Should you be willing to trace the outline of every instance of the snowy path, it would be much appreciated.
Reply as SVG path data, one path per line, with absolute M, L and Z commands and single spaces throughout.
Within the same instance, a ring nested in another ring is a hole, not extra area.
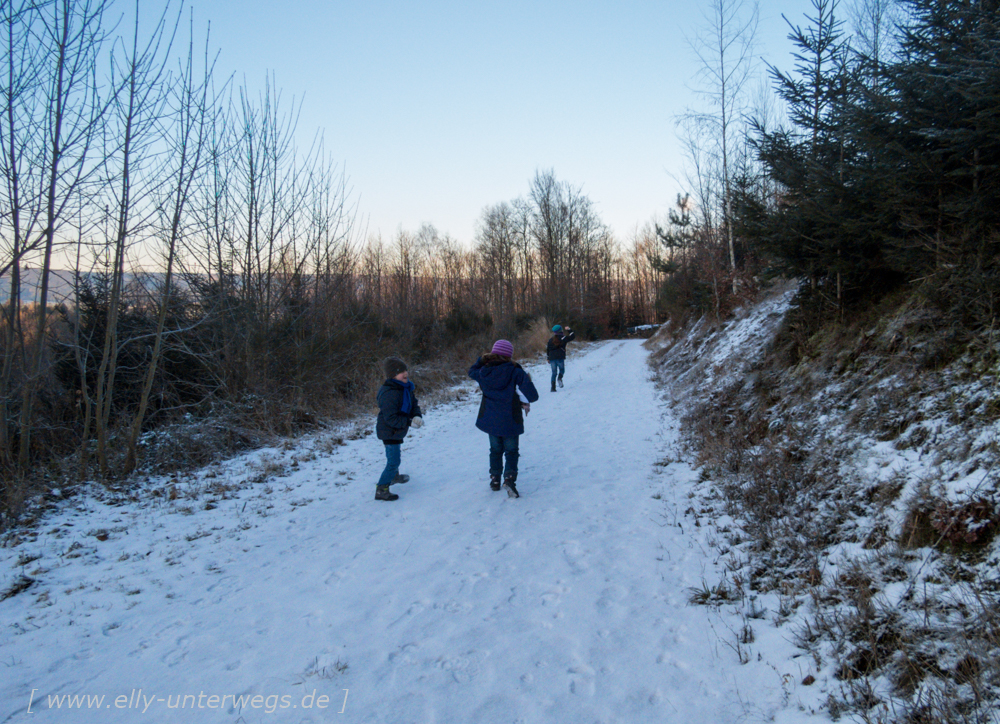
M 206 494 L 184 511 L 183 500 L 113 507 L 90 500 L 52 515 L 42 529 L 64 531 L 1 552 L 0 584 L 5 590 L 22 569 L 38 580 L 34 587 L 1 603 L 0 721 L 309 722 L 721 722 L 754 719 L 747 711 L 776 712 L 780 684 L 751 667 L 740 667 L 733 652 L 720 644 L 707 609 L 687 605 L 688 589 L 711 577 L 712 556 L 681 515 L 694 474 L 682 463 L 654 465 L 672 446 L 673 426 L 648 375 L 645 349 L 630 341 L 602 343 L 568 360 L 566 389 L 549 393 L 547 366 L 530 367 L 542 397 L 529 414 L 521 444 L 520 500 L 487 489 L 487 437 L 473 427 L 479 394 L 428 410 L 425 424 L 405 441 L 402 470 L 413 476 L 394 504 L 370 499 L 385 456 L 374 436 L 350 442 L 327 455 L 272 451 L 275 462 L 299 460 L 286 477 L 255 485 L 205 511 Z M 95 711 L 55 711 L 52 696 L 86 695 Z M 88 534 L 107 530 L 107 541 Z

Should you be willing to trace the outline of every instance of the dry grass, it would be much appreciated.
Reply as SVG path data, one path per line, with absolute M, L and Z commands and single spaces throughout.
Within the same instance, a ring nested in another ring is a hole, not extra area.
M 518 337 L 515 349 L 515 355 L 520 358 L 531 358 L 545 352 L 548 340 L 552 335 L 550 319 L 541 317 L 531 323 L 527 330 Z
M 817 613 L 807 627 L 809 636 L 801 636 L 800 644 L 818 656 L 824 641 L 835 656 L 837 677 L 841 682 L 841 697 L 830 706 L 830 712 L 850 713 L 857 721 L 912 724 L 996 724 L 1000 719 L 1000 711 L 995 707 L 999 680 L 996 663 L 1000 647 L 1000 611 L 996 598 L 967 585 L 959 596 L 931 594 L 914 587 L 912 596 L 900 604 L 890 605 L 876 591 L 885 564 L 892 562 L 889 556 L 865 566 L 860 565 L 823 588 L 816 600 L 843 600 L 842 605 L 817 607 Z
M 749 591 L 778 592 L 783 603 L 775 621 L 792 620 L 802 629 L 797 643 L 838 674 L 841 692 L 827 703 L 830 717 L 889 724 L 957 723 L 998 724 L 1000 715 L 1000 579 L 996 574 L 1000 551 L 995 538 L 1000 527 L 998 447 L 982 433 L 995 419 L 996 388 L 988 389 L 980 380 L 995 367 L 994 357 L 966 361 L 949 330 L 935 330 L 932 319 L 908 299 L 895 298 L 896 309 L 883 307 L 850 324 L 813 324 L 801 318 L 788 321 L 765 360 L 751 372 L 753 385 L 741 380 L 727 390 L 700 385 L 698 329 L 662 332 L 653 342 L 653 363 L 664 377 L 686 379 L 696 394 L 683 420 L 688 444 L 703 465 L 704 479 L 714 482 L 701 504 L 741 520 L 746 561 L 730 575 L 746 581 Z M 937 461 L 924 478 L 909 470 L 873 478 L 864 449 L 872 440 L 891 444 L 897 451 L 914 450 Z M 945 501 L 934 495 L 947 469 L 951 481 L 981 470 L 982 483 L 963 501 Z M 827 575 L 828 553 L 846 545 L 856 551 L 836 560 L 836 575 Z M 705 585 L 691 596 L 701 602 L 711 601 L 716 591 Z
M 462 379 L 475 358 L 492 344 L 494 331 L 488 328 L 472 336 L 450 341 L 423 340 L 427 346 L 412 350 L 402 342 L 367 340 L 361 347 L 338 356 L 321 358 L 299 367 L 294 385 L 274 386 L 247 383 L 238 397 L 212 396 L 184 413 L 162 420 L 140 438 L 137 475 L 183 472 L 201 468 L 245 451 L 271 445 L 293 444 L 289 441 L 353 419 L 361 420 L 356 438 L 370 433 L 376 411 L 375 396 L 384 379 L 381 361 L 390 354 L 407 360 L 423 408 L 454 398 L 454 385 Z M 80 470 L 79 440 L 64 435 L 60 448 L 49 447 L 43 463 L 25 473 L 7 475 L 0 469 L 0 531 L 31 522 L 45 492 L 53 486 L 70 492 L 78 481 L 97 478 L 96 456 L 91 453 L 88 470 Z M 111 477 L 106 483 L 110 489 L 126 490 L 132 482 L 115 478 L 125 456 L 125 428 L 112 429 L 107 452 Z M 42 446 L 45 438 L 40 434 L 33 437 Z M 517 351 L 524 352 L 516 340 Z

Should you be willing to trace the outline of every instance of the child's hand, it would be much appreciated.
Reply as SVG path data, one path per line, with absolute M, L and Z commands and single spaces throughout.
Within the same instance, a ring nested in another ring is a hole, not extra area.
M 414 428 L 420 428 L 423 423 L 422 417 L 414 417 L 411 421 L 411 426 Z

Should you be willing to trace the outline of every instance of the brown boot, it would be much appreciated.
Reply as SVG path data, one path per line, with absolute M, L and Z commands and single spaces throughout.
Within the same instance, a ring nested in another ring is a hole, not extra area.
M 397 494 L 391 493 L 388 486 L 377 485 L 376 487 L 375 500 L 394 501 L 400 497 Z

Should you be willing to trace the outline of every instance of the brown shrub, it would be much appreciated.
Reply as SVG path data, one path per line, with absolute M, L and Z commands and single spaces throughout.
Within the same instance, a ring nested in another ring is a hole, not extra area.
M 932 513 L 930 523 L 944 541 L 957 546 L 981 546 L 988 545 L 996 534 L 997 527 L 1000 522 L 1000 516 L 992 500 L 982 497 L 978 497 L 963 504 L 956 504 L 941 500 Z
M 514 352 L 518 357 L 527 358 L 536 356 L 546 351 L 548 339 L 552 336 L 550 320 L 545 317 L 540 317 L 529 325 L 528 329 L 518 337 Z

